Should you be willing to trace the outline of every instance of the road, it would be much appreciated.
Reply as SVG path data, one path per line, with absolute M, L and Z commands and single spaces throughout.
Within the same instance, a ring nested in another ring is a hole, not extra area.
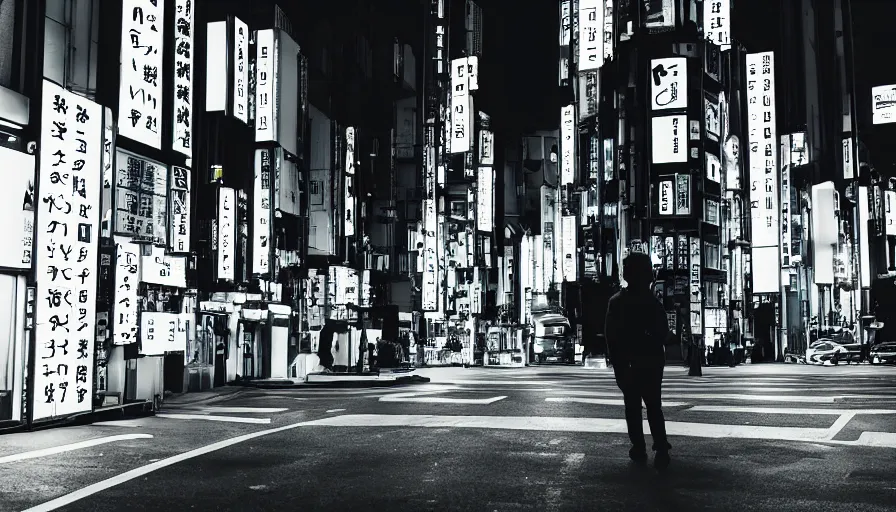
M 0 436 L 0 510 L 42 511 L 183 510 L 470 511 L 678 510 L 873 511 L 893 510 L 896 495 L 896 367 L 764 365 L 745 365 L 734 368 L 705 368 L 703 378 L 688 377 L 686 368 L 666 368 L 664 403 L 674 462 L 666 473 L 630 463 L 621 400 L 610 371 L 558 366 L 511 369 L 423 369 L 432 383 L 401 388 L 256 390 L 252 389 L 188 395 L 166 402 L 163 412 L 154 417 Z

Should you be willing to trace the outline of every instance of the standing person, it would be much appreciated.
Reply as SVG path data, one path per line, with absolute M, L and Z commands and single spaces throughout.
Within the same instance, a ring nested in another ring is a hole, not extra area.
M 647 459 L 646 444 L 644 438 L 641 402 L 645 405 L 655 453 L 654 463 L 658 470 L 669 466 L 671 445 L 667 442 L 664 417 L 661 408 L 661 390 L 665 358 L 665 345 L 671 337 L 664 308 L 651 291 L 650 287 L 653 280 L 653 271 L 650 257 L 646 254 L 633 252 L 623 260 L 623 277 L 628 285 L 610 299 L 605 324 L 605 334 L 610 361 L 613 366 L 616 381 L 624 397 L 626 422 L 632 446 L 629 453 L 632 460 L 639 463 L 645 463 Z

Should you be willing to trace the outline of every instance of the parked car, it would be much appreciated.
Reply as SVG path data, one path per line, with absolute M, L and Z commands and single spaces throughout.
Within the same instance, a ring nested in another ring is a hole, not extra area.
M 884 342 L 886 343 L 881 343 L 874 346 L 870 349 L 870 357 L 872 364 L 896 364 L 896 342 Z
M 862 357 L 861 344 L 857 343 L 844 344 L 836 342 L 829 338 L 822 338 L 810 344 L 806 351 L 806 362 L 809 364 L 823 364 L 829 361 L 836 365 L 840 362 L 860 362 Z

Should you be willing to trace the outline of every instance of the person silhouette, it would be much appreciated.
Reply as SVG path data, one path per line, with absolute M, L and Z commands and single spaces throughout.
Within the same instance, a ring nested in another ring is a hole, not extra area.
M 632 446 L 629 452 L 630 458 L 637 463 L 646 463 L 647 455 L 641 408 L 642 399 L 647 411 L 648 422 L 653 439 L 654 463 L 657 469 L 665 469 L 670 463 L 669 451 L 671 447 L 666 437 L 665 422 L 661 406 L 661 391 L 665 357 L 665 345 L 671 338 L 664 307 L 650 289 L 653 278 L 652 261 L 646 253 L 633 252 L 623 260 L 623 277 L 628 285 L 613 296 L 609 301 L 605 325 L 605 334 L 610 362 L 613 368 L 616 382 L 623 394 L 627 427 Z

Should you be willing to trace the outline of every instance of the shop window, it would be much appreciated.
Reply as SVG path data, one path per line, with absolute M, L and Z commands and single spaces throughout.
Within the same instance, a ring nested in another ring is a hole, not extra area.
M 95 99 L 97 68 L 99 13 L 99 0 L 47 0 L 44 41 L 44 77 L 75 92 L 91 99 Z
M 0 1 L 0 86 L 12 89 L 17 89 L 12 85 L 15 78 L 14 68 L 16 64 L 16 54 L 20 46 L 16 40 L 15 26 L 17 11 L 17 1 L 13 0 L 8 0 L 4 1 Z

